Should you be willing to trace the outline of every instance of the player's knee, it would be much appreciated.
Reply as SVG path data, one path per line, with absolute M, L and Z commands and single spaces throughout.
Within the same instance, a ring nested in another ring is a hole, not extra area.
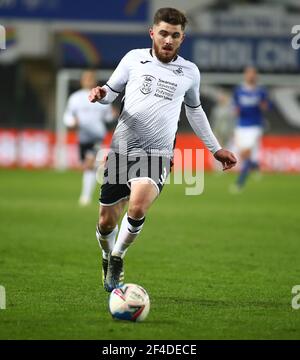
M 84 165 L 85 169 L 94 169 L 95 161 L 95 156 L 92 154 L 86 154 L 84 161 Z
M 139 219 L 143 218 L 146 214 L 146 207 L 141 203 L 133 203 L 135 204 L 130 204 L 128 210 L 128 214 L 131 218 L 135 219 Z
M 115 219 L 107 214 L 100 214 L 99 221 L 98 223 L 100 228 L 100 231 L 104 232 L 108 232 L 113 230 L 115 228 L 116 224 L 116 223 Z

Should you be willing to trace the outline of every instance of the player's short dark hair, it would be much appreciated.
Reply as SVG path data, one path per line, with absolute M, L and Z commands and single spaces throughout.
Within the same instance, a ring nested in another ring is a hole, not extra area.
M 187 23 L 187 19 L 185 15 L 180 11 L 174 8 L 161 8 L 156 11 L 156 12 L 154 16 L 154 24 L 158 25 L 161 21 L 174 25 L 181 25 L 182 29 L 184 30 Z

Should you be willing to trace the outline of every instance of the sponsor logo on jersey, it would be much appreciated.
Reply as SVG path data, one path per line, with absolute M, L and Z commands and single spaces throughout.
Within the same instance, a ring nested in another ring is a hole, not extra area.
M 173 72 L 175 75 L 182 76 L 184 75 L 183 71 L 181 66 L 180 65 L 177 69 L 173 70 Z
M 146 60 L 144 61 L 140 61 L 141 65 L 142 64 L 150 63 L 152 61 Z
M 156 80 L 155 77 L 154 77 L 150 75 L 144 75 L 142 76 L 144 80 L 140 90 L 144 95 L 151 93 L 154 80 Z

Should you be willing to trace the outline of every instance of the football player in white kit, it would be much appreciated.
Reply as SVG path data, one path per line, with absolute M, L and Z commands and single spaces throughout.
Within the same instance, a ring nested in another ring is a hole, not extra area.
M 88 97 L 89 91 L 97 85 L 95 72 L 91 70 L 87 70 L 82 73 L 81 80 L 81 89 L 75 92 L 69 97 L 63 120 L 65 125 L 69 128 L 76 129 L 78 132 L 79 144 L 79 151 L 80 159 L 82 163 L 83 171 L 82 188 L 79 200 L 79 204 L 83 206 L 90 204 L 95 186 L 96 182 L 95 161 L 96 154 L 107 132 L 107 127 L 106 123 L 111 122 L 114 118 L 114 113 L 111 105 L 104 105 L 94 106 L 89 102 Z
M 90 102 L 111 103 L 125 89 L 124 105 L 112 141 L 111 151 L 107 158 L 103 184 L 101 188 L 99 221 L 96 233 L 103 255 L 102 265 L 103 271 L 104 288 L 109 292 L 122 284 L 124 275 L 123 268 L 123 258 L 128 248 L 134 241 L 142 229 L 147 211 L 161 191 L 171 166 L 174 144 L 182 103 L 184 101 L 187 117 L 194 131 L 218 160 L 223 164 L 223 171 L 232 168 L 236 163 L 236 158 L 232 153 L 222 148 L 213 134 L 201 105 L 199 96 L 200 74 L 195 64 L 182 58 L 177 54 L 184 37 L 184 31 L 187 20 L 184 14 L 174 8 L 161 8 L 156 12 L 150 34 L 153 44 L 152 49 L 135 49 L 126 54 L 108 81 L 106 85 L 92 89 L 89 98 Z M 118 233 L 118 222 L 127 203 L 128 209 L 123 218 Z M 110 172 L 115 175 L 110 178 Z

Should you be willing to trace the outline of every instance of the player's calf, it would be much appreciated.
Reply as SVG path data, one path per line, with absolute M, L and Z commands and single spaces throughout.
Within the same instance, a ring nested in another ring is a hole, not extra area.
M 122 285 L 124 281 L 124 268 L 123 259 L 128 248 L 133 242 L 141 231 L 146 217 L 139 219 L 133 219 L 129 216 L 126 213 L 123 218 L 119 234 L 115 245 L 109 258 L 108 268 L 107 273 L 106 280 L 104 285 L 105 289 L 109 292 L 118 287 Z

